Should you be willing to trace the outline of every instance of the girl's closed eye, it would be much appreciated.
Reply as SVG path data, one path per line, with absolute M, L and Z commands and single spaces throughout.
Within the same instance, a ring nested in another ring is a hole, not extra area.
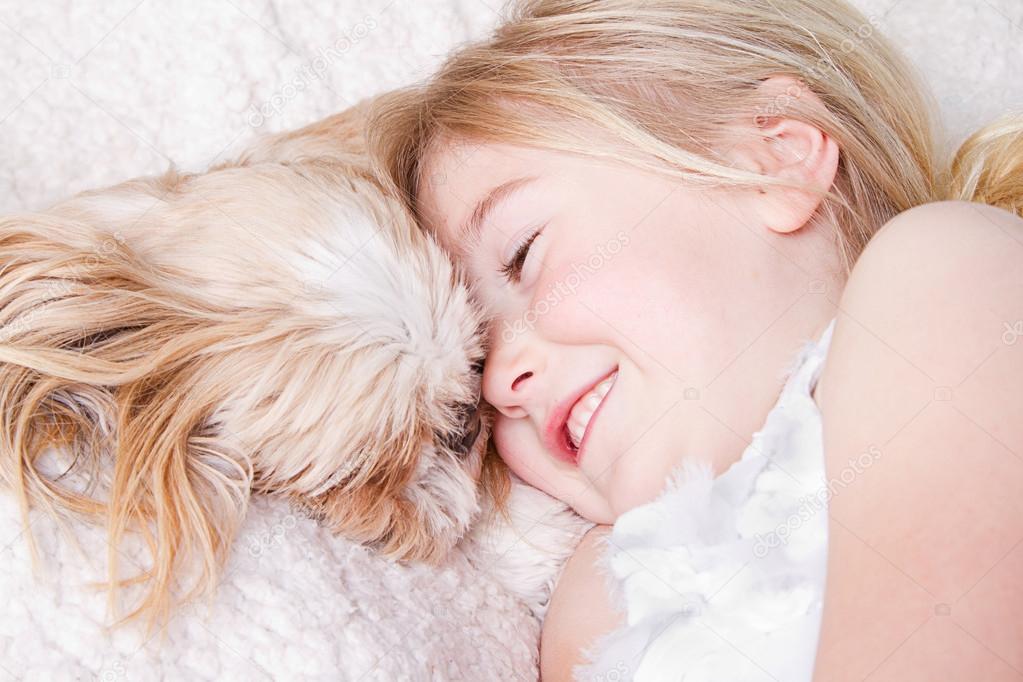
M 547 224 L 545 224 L 528 235 L 516 249 L 511 258 L 503 264 L 500 270 L 501 275 L 510 283 L 520 283 L 523 270 L 529 255 L 533 243 L 542 233 Z

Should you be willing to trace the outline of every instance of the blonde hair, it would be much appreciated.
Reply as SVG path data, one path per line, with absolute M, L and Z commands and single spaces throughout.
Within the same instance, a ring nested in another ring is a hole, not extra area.
M 717 153 L 737 117 L 748 116 L 757 123 L 779 115 L 811 123 L 838 142 L 842 154 L 834 184 L 817 209 L 838 228 L 834 239 L 847 272 L 872 236 L 889 219 L 913 206 L 937 200 L 958 199 L 991 203 L 1020 214 L 1023 201 L 1023 115 L 1008 115 L 968 138 L 949 162 L 937 150 L 931 113 L 938 107 L 897 49 L 877 31 L 876 22 L 840 0 L 522 0 L 509 6 L 506 18 L 490 37 L 455 51 L 430 80 L 381 96 L 369 129 L 372 152 L 418 219 L 416 200 L 426 173 L 425 160 L 443 141 L 514 144 L 613 159 L 674 176 L 691 186 L 752 187 L 790 183 L 736 169 Z M 762 81 L 777 74 L 791 75 L 818 97 L 824 108 L 796 92 L 773 96 L 755 88 Z

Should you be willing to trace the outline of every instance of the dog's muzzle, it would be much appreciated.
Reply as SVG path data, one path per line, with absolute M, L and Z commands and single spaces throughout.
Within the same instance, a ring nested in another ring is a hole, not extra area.
M 459 406 L 460 421 L 462 425 L 458 431 L 441 439 L 444 446 L 459 455 L 467 455 L 471 450 L 479 437 L 483 427 L 483 422 L 479 404 L 464 404 Z
M 471 415 L 466 426 L 464 435 L 458 444 L 458 452 L 461 454 L 468 454 L 478 438 L 482 429 L 482 421 L 478 404 L 471 411 Z
M 480 435 L 484 425 L 483 417 L 481 413 L 482 407 L 481 384 L 484 365 L 484 359 L 479 359 L 471 365 L 470 370 L 477 384 L 477 401 L 462 403 L 456 406 L 461 427 L 456 433 L 443 435 L 440 440 L 445 447 L 459 455 L 466 455 L 470 453 Z

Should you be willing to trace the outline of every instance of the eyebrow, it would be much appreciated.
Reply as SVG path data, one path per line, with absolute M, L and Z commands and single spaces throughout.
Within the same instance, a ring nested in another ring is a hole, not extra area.
M 459 245 L 455 248 L 460 257 L 464 257 L 479 244 L 482 234 L 483 227 L 497 208 L 514 194 L 538 178 L 535 176 L 523 176 L 505 182 L 491 189 L 482 200 L 478 202 L 470 216 L 458 232 L 460 236 Z

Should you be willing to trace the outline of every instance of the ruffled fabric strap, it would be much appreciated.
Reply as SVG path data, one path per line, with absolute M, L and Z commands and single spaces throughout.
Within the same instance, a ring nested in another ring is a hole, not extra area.
M 628 615 L 623 626 L 599 639 L 583 654 L 588 663 L 574 668 L 575 679 L 606 682 L 721 681 L 810 680 L 818 635 L 826 558 L 827 496 L 821 440 L 820 415 L 811 395 L 823 365 L 835 323 L 833 319 L 817 341 L 807 342 L 796 355 L 780 397 L 739 461 L 715 479 L 708 466 L 684 462 L 673 474 L 661 496 L 620 516 L 604 542 L 599 567 L 606 574 L 613 604 Z

